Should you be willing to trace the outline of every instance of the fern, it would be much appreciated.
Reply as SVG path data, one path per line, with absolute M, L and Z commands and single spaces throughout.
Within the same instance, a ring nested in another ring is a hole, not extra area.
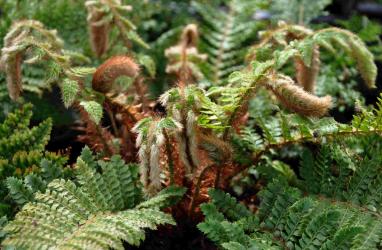
M 240 220 L 224 216 L 220 209 L 212 203 L 202 205 L 203 212 L 206 217 L 205 221 L 199 224 L 198 228 L 224 249 L 247 249 L 256 247 L 260 249 L 334 249 L 364 249 L 364 245 L 372 249 L 377 249 L 382 233 L 382 225 L 375 215 L 365 212 L 357 207 L 342 203 L 334 203 L 327 200 L 317 199 L 313 197 L 304 197 L 296 188 L 288 187 L 285 183 L 276 181 L 268 185 L 266 189 L 261 192 L 261 203 L 258 214 L 254 215 L 248 211 L 249 215 L 240 217 Z M 241 211 L 230 206 L 233 213 Z M 214 193 L 210 193 L 213 203 L 215 198 Z M 250 229 L 242 225 L 252 225 Z M 228 200 L 232 199 L 227 193 L 226 196 Z M 219 206 L 224 207 L 223 202 Z
M 323 146 L 315 156 L 309 151 L 305 151 L 303 155 L 300 170 L 302 176 L 307 184 L 305 189 L 311 193 L 324 195 L 328 197 L 333 197 L 337 199 L 350 202 L 356 205 L 366 207 L 372 211 L 380 211 L 382 202 L 379 194 L 380 182 L 380 168 L 382 160 L 380 156 L 381 149 L 380 144 L 381 139 L 377 136 L 368 136 L 363 139 L 366 145 L 364 145 L 365 153 L 357 154 L 349 149 L 345 151 L 338 145 Z M 335 165 L 335 169 L 330 167 Z M 348 144 L 353 142 L 350 140 Z
M 208 54 L 208 63 L 206 71 L 208 80 L 214 84 L 220 84 L 225 83 L 229 74 L 242 68 L 242 62 L 247 49 L 246 45 L 250 39 L 256 37 L 255 33 L 259 28 L 260 24 L 250 19 L 254 10 L 261 7 L 262 1 L 249 1 L 235 0 L 228 2 L 227 7 L 228 11 L 218 10 L 210 5 L 193 2 L 193 5 L 202 17 L 203 21 L 201 28 L 202 39 L 201 44 L 202 52 Z
M 273 148 L 277 148 L 296 143 L 311 142 L 319 144 L 329 139 L 330 140 L 340 137 L 351 137 L 357 135 L 364 135 L 381 134 L 381 128 L 380 124 L 381 116 L 381 104 L 382 100 L 380 97 L 376 107 L 369 111 L 365 110 L 359 114 L 354 116 L 351 124 L 344 124 L 336 122 L 333 118 L 323 118 L 316 120 L 295 115 L 287 115 L 280 113 L 275 117 L 270 118 L 265 121 L 258 117 L 257 125 L 262 129 L 260 134 L 253 129 L 248 127 L 243 128 L 239 136 L 236 136 L 235 143 L 239 148 L 252 152 L 253 159 L 258 160 L 263 153 Z
M 113 156 L 108 162 L 102 161 L 96 162 L 86 148 L 77 161 L 77 180 L 79 184 L 61 179 L 56 179 L 49 184 L 45 193 L 39 193 L 35 195 L 36 202 L 28 203 L 4 229 L 8 233 L 7 237 L 3 242 L 4 246 L 22 247 L 28 249 L 42 248 L 73 249 L 87 249 L 92 248 L 107 249 L 111 248 L 124 249 L 121 239 L 132 245 L 138 246 L 145 237 L 144 229 L 154 229 L 163 224 L 176 224 L 170 216 L 158 210 L 170 204 L 168 202 L 183 195 L 184 190 L 177 188 L 172 188 L 164 190 L 152 199 L 142 202 L 141 190 L 138 180 L 138 168 L 135 164 L 126 165 L 119 156 Z M 101 168 L 101 172 L 97 172 L 97 168 Z
M 321 0 L 313 2 L 305 0 L 295 0 L 291 1 L 279 0 L 272 0 L 270 7 L 270 11 L 273 15 L 272 18 L 277 21 L 282 20 L 292 23 L 299 24 L 308 24 L 312 20 L 317 17 L 327 13 L 323 10 L 330 4 L 331 4 L 332 0 Z M 285 8 L 286 5 L 289 8 Z
M 377 74 L 377 69 L 375 65 L 373 54 L 367 48 L 363 41 L 356 35 L 348 31 L 337 28 L 329 28 L 313 31 L 303 26 L 293 25 L 288 25 L 284 23 L 279 23 L 279 27 L 274 30 L 265 32 L 262 36 L 262 41 L 257 45 L 255 45 L 249 55 L 249 58 L 256 58 L 261 61 L 274 59 L 277 68 L 284 66 L 290 59 L 294 59 L 296 69 L 298 84 L 302 86 L 306 91 L 313 92 L 316 84 L 316 79 L 320 69 L 319 50 L 321 47 L 325 48 L 334 53 L 337 51 L 334 46 L 343 50 L 353 58 L 356 62 L 361 75 L 367 87 L 371 88 L 375 87 L 375 83 Z
M 27 202 L 33 200 L 33 194 L 40 190 L 44 190 L 47 183 L 56 178 L 70 178 L 70 169 L 62 169 L 68 158 L 61 155 L 44 151 L 46 145 L 50 139 L 51 121 L 47 120 L 30 129 L 29 125 L 32 114 L 32 105 L 28 104 L 10 114 L 0 126 L 0 145 L 1 149 L 0 158 L 0 193 L 2 200 L 2 206 L 7 207 L 14 202 L 20 206 L 24 205 Z M 3 214 L 13 215 L 12 211 L 6 209 L 1 211 L 2 216 Z
M 130 12 L 132 9 L 132 5 L 122 5 L 120 1 L 114 0 L 103 1 L 97 0 L 95 1 L 86 1 L 85 4 L 88 10 L 88 20 L 91 44 L 93 50 L 98 57 L 102 56 L 107 51 L 109 44 L 109 33 L 113 23 L 119 29 L 119 35 L 127 45 L 131 40 L 132 41 L 143 47 L 150 48 L 136 32 L 136 26 L 130 20 L 126 18 L 126 12 Z

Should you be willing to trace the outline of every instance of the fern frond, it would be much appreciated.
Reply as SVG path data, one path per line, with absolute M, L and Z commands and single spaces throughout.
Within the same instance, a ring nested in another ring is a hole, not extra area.
M 3 242 L 4 246 L 22 247 L 27 249 L 44 248 L 71 249 L 87 249 L 91 248 L 106 249 L 112 248 L 123 249 L 122 239 L 132 245 L 138 246 L 145 237 L 145 229 L 155 230 L 161 224 L 176 224 L 171 216 L 159 211 L 160 207 L 168 201 L 182 196 L 184 192 L 173 188 L 172 191 L 160 193 L 159 196 L 140 204 L 140 199 L 130 199 L 141 192 L 137 180 L 137 166 L 124 164 L 119 156 L 115 156 L 108 162 L 98 161 L 102 173 L 98 173 L 96 169 L 86 163 L 89 159 L 84 150 L 84 160 L 81 156 L 77 162 L 79 184 L 61 179 L 54 180 L 49 184 L 45 193 L 38 193 L 35 197 L 35 202 L 27 204 L 4 229 L 8 233 L 7 237 Z
M 67 158 L 58 154 L 43 151 L 50 137 L 51 125 L 51 120 L 49 119 L 32 128 L 29 128 L 30 120 L 32 116 L 32 106 L 28 104 L 9 114 L 5 121 L 0 126 L 0 186 L 1 192 L 0 196 L 4 201 L 3 205 L 14 201 L 19 208 L 28 201 L 32 201 L 36 192 L 45 190 L 46 184 L 55 178 L 70 178 L 70 169 L 62 169 L 66 162 Z M 14 212 L 12 211 L 6 211 L 11 216 Z
M 359 114 L 354 116 L 350 124 L 345 124 L 339 123 L 330 118 L 322 118 L 318 120 L 308 118 L 304 118 L 297 115 L 289 115 L 277 114 L 278 118 L 273 117 L 266 121 L 266 126 L 260 118 L 257 123 L 261 128 L 263 136 L 249 127 L 242 129 L 240 137 L 236 137 L 235 141 L 253 153 L 253 159 L 256 159 L 269 149 L 282 147 L 290 144 L 308 142 L 320 143 L 329 139 L 332 140 L 338 137 L 345 138 L 357 135 L 364 135 L 381 134 L 382 130 L 381 123 L 381 104 L 382 100 L 380 97 L 376 107 L 369 111 L 364 111 Z
M 238 0 L 228 2 L 227 11 L 217 9 L 211 6 L 194 1 L 193 5 L 202 17 L 203 21 L 201 28 L 202 39 L 201 46 L 203 52 L 208 54 L 208 71 L 207 78 L 212 82 L 216 84 L 221 84 L 226 81 L 228 76 L 233 72 L 239 70 L 243 67 L 242 62 L 247 49 L 245 44 L 251 39 L 255 38 L 255 33 L 259 27 L 259 23 L 251 19 L 252 11 L 261 7 L 260 1 L 250 1 L 252 2 Z
M 200 70 L 200 64 L 207 59 L 207 55 L 199 53 L 197 47 L 199 38 L 198 29 L 195 24 L 190 24 L 185 27 L 183 31 L 180 39 L 177 45 L 169 48 L 165 50 L 165 55 L 169 61 L 166 67 L 166 72 L 176 74 L 180 81 L 187 82 L 193 82 L 193 80 L 200 80 L 204 78 L 203 74 Z
M 113 22 L 119 30 L 120 35 L 127 45 L 131 41 L 145 48 L 149 48 L 148 44 L 144 42 L 142 38 L 136 32 L 137 27 L 126 17 L 126 13 L 133 11 L 131 5 L 123 5 L 120 1 L 114 0 L 100 1 L 102 0 L 90 0 L 85 2 L 88 12 L 88 17 L 87 17 L 92 48 L 97 57 L 102 56 L 107 51 L 109 44 L 109 35 Z
M 261 205 L 257 214 L 240 217 L 240 221 L 251 218 L 254 228 L 249 231 L 240 226 L 239 220 L 233 220 L 226 218 L 214 204 L 214 199 L 211 203 L 202 205 L 202 211 L 206 217 L 204 222 L 198 224 L 199 229 L 220 246 L 230 249 L 246 249 L 257 246 L 261 249 L 329 249 L 333 247 L 337 249 L 364 249 L 365 245 L 371 249 L 377 249 L 382 235 L 380 229 L 381 223 L 373 213 L 367 213 L 356 206 L 352 206 L 338 202 L 311 197 L 302 197 L 302 192 L 280 181 L 271 182 L 260 194 Z M 231 210 L 232 214 L 238 210 Z
M 374 62 L 374 57 L 365 44 L 358 36 L 346 30 L 335 28 L 328 28 L 315 31 L 309 29 L 303 26 L 295 25 L 288 25 L 284 23 L 280 23 L 278 28 L 264 33 L 262 40 L 259 44 L 255 45 L 249 54 L 248 58 L 256 58 L 261 61 L 268 60 L 274 58 L 276 67 L 280 68 L 286 64 L 290 59 L 294 59 L 297 72 L 298 83 L 303 86 L 306 91 L 311 92 L 314 90 L 315 83 L 319 69 L 319 48 L 323 47 L 335 53 L 337 48 L 344 50 L 347 54 L 355 60 L 361 75 L 367 87 L 371 88 L 375 87 L 375 83 L 377 74 L 377 68 Z
M 324 11 L 325 7 L 331 4 L 332 0 L 320 0 L 313 2 L 306 0 L 271 0 L 270 11 L 273 14 L 272 17 L 275 21 L 282 20 L 290 23 L 299 24 L 309 24 L 310 21 L 317 17 L 327 13 Z M 288 5 L 288 8 L 284 7 Z
M 67 64 L 68 59 L 63 56 L 62 52 L 63 42 L 58 38 L 55 30 L 46 30 L 40 22 L 32 20 L 18 21 L 13 25 L 8 33 L 4 38 L 4 46 L 2 49 L 1 61 L 3 65 L 6 74 L 8 90 L 11 98 L 17 100 L 22 90 L 22 80 L 21 71 L 22 57 L 29 47 L 36 48 L 36 52 L 34 56 L 26 61 L 28 63 L 33 63 L 40 60 L 45 56 L 47 56 L 52 59 L 54 63 L 57 63 L 62 65 Z

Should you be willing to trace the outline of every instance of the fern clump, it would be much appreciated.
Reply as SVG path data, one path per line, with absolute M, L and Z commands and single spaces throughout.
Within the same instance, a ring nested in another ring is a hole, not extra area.
M 142 193 L 138 179 L 138 167 L 133 164 L 126 165 L 119 156 L 114 156 L 108 161 L 96 161 L 89 149 L 85 148 L 76 163 L 76 182 L 60 179 L 52 181 L 45 192 L 36 194 L 35 202 L 26 204 L 22 210 L 16 216 L 15 220 L 9 223 L 4 229 L 8 234 L 7 238 L 2 242 L 4 246 L 22 247 L 28 249 L 42 248 L 73 249 L 87 249 L 92 248 L 107 249 L 111 248 L 124 249 L 121 239 L 132 245 L 139 245 L 145 236 L 144 229 L 155 229 L 162 224 L 176 224 L 171 217 L 158 209 L 170 205 L 172 200 L 182 196 L 183 192 L 180 188 L 171 188 L 164 190 L 156 196 L 146 201 L 142 201 Z
M 7 249 L 120 249 L 140 247 L 150 228 L 149 241 L 141 248 L 192 249 L 210 248 L 211 243 L 223 249 L 381 249 L 381 171 L 382 99 L 377 96 L 377 63 L 380 29 L 372 25 L 365 31 L 344 22 L 334 22 L 348 29 L 315 24 L 332 0 L 280 0 L 199 0 L 185 1 L 163 0 L 88 0 L 84 1 L 20 0 L 16 2 L 0 0 L 0 38 L 3 42 L 0 59 L 0 102 L 4 114 L 9 114 L 0 127 L 0 245 Z M 27 104 L 11 114 L 12 107 L 31 101 L 44 117 L 51 117 L 65 109 L 73 124 L 68 124 L 59 116 L 31 124 L 31 105 Z M 54 139 L 47 145 L 54 124 Z M 45 148 L 54 148 L 60 153 L 45 152 Z M 224 192 L 235 193 L 235 197 Z

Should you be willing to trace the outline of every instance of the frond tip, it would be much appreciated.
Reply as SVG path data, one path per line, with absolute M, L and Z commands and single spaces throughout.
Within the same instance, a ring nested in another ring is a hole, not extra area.
M 331 96 L 318 97 L 307 92 L 302 89 L 301 87 L 297 86 L 291 78 L 287 76 L 279 75 L 279 76 L 266 83 L 266 87 L 271 90 L 285 107 L 295 112 L 305 116 L 318 117 L 325 115 L 328 111 L 331 106 Z

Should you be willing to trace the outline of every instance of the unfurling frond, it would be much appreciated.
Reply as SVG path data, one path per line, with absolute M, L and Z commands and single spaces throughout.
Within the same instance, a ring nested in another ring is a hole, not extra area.
M 151 199 L 143 202 L 139 183 L 137 166 L 132 164 L 126 165 L 119 156 L 113 156 L 110 161 L 97 161 L 88 155 L 89 150 L 85 150 L 77 162 L 78 184 L 60 179 L 55 180 L 49 184 L 45 193 L 38 193 L 35 198 L 35 202 L 26 204 L 22 210 L 16 216 L 15 220 L 10 222 L 4 229 L 8 237 L 2 242 L 3 246 L 31 249 L 51 248 L 60 249 L 88 249 L 92 248 L 103 249 L 124 249 L 122 240 L 131 245 L 138 246 L 145 237 L 145 229 L 154 229 L 163 224 L 176 224 L 171 216 L 160 211 L 159 209 L 172 204 L 183 195 L 184 190 L 173 187 L 163 191 Z M 97 168 L 101 169 L 101 173 L 97 172 Z
M 165 55 L 169 61 L 165 71 L 168 73 L 172 73 L 177 75 L 180 81 L 189 81 L 193 79 L 200 80 L 204 77 L 202 72 L 200 70 L 200 63 L 207 59 L 207 55 L 199 53 L 197 47 L 199 38 L 198 29 L 195 24 L 188 24 L 184 29 L 180 39 L 177 45 L 169 48 L 165 50 Z
M 164 149 L 163 147 L 166 142 L 167 133 L 175 133 L 182 129 L 182 124 L 171 118 L 145 118 L 138 122 L 134 127 L 132 131 L 138 134 L 136 143 L 139 148 L 139 153 L 141 180 L 147 192 L 151 194 L 157 193 L 162 188 L 161 179 L 161 174 L 162 170 L 160 165 L 161 163 L 161 154 Z
M 22 90 L 22 84 L 21 65 L 23 62 L 24 55 L 30 47 L 37 50 L 34 56 L 25 62 L 32 63 L 41 60 L 45 57 L 52 59 L 54 63 L 61 65 L 66 65 L 69 63 L 68 58 L 64 56 L 62 51 L 63 43 L 57 36 L 57 32 L 54 30 L 49 30 L 45 29 L 42 23 L 34 20 L 26 20 L 17 22 L 13 25 L 8 33 L 4 38 L 4 46 L 1 51 L 1 63 L 6 74 L 8 90 L 10 97 L 14 100 L 18 99 Z
M 108 0 L 104 1 L 100 0 L 89 0 L 84 3 L 88 10 L 88 21 L 91 45 L 94 52 L 98 57 L 102 56 L 108 49 L 109 34 L 113 24 L 115 24 L 119 31 L 120 35 L 126 44 L 130 44 L 130 40 L 145 48 L 150 48 L 136 32 L 136 27 L 130 20 L 126 18 L 126 12 L 130 12 L 132 10 L 132 6 L 128 5 L 122 5 L 121 1 L 117 0 Z
M 297 82 L 307 91 L 313 93 L 320 64 L 319 53 L 319 48 L 325 48 L 332 52 L 336 51 L 335 47 L 342 49 L 351 57 L 355 60 L 361 75 L 367 87 L 371 88 L 375 87 L 375 83 L 377 74 L 377 68 L 374 62 L 374 56 L 367 48 L 363 41 L 356 35 L 348 31 L 337 28 L 330 28 L 314 31 L 303 26 L 295 25 L 288 25 L 282 22 L 277 29 L 270 31 L 264 32 L 262 41 L 254 47 L 249 55 L 249 58 L 261 61 L 274 59 L 278 69 L 284 66 L 290 59 L 294 59 L 297 76 Z
M 99 8 L 95 8 L 95 6 L 87 4 L 88 12 L 88 16 L 87 18 L 90 36 L 90 40 L 92 49 L 96 56 L 100 57 L 107 51 L 109 44 L 109 38 L 110 24 L 111 26 L 110 20 L 107 20 L 105 12 L 100 10 Z
M 289 109 L 295 112 L 305 116 L 319 117 L 325 115 L 328 111 L 331 105 L 331 96 L 318 97 L 309 93 L 305 91 L 300 87 L 295 84 L 293 80 L 289 77 L 280 75 L 275 79 L 268 79 L 271 81 L 264 84 L 273 92 L 284 106 Z
M 133 78 L 137 76 L 139 72 L 139 67 L 137 63 L 131 58 L 127 56 L 115 56 L 105 61 L 102 65 L 100 65 L 97 69 L 93 76 L 92 85 L 93 89 L 102 93 L 108 93 L 113 88 L 113 83 L 118 77 L 123 76 L 127 76 Z

